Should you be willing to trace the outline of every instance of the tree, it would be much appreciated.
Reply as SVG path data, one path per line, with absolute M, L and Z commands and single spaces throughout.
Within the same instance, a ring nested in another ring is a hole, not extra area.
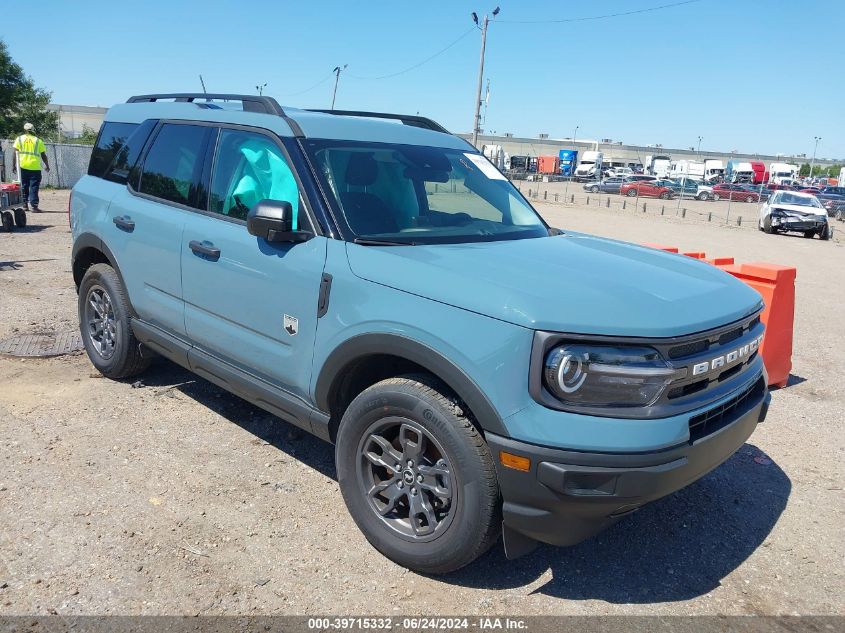
M 31 122 L 39 136 L 48 140 L 53 140 L 58 136 L 59 114 L 46 109 L 52 95 L 48 90 L 34 86 L 34 82 L 11 57 L 4 41 L 0 38 L 0 138 L 12 138 L 23 132 L 24 123 Z

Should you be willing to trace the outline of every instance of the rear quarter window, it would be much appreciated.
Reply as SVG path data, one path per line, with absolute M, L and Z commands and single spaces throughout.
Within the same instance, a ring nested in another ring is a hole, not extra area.
M 88 172 L 91 175 L 122 184 L 126 184 L 131 170 L 137 161 L 143 147 L 150 133 L 156 124 L 156 120 L 147 120 L 140 124 L 115 122 L 107 122 L 103 124 L 95 146 L 93 150 Z

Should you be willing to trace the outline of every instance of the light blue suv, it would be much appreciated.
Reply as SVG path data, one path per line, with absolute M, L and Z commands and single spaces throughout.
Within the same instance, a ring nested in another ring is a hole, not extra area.
M 91 363 L 108 378 L 125 379 L 144 370 L 152 356 L 158 354 L 335 445 L 338 481 L 348 510 L 372 546 L 402 565 L 427 573 L 448 573 L 476 559 L 502 535 L 507 556 L 519 557 L 540 541 L 560 545 L 576 544 L 651 501 L 685 486 L 728 459 L 765 417 L 769 400 L 759 346 L 762 335 L 760 295 L 717 268 L 685 257 L 549 227 L 507 179 L 473 147 L 426 118 L 375 113 L 283 109 L 272 97 L 179 94 L 138 96 L 110 109 L 100 132 L 87 175 L 72 190 L 73 275 L 78 288 L 80 328 Z

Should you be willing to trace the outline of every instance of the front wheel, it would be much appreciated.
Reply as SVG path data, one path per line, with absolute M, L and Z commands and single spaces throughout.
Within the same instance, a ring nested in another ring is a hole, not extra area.
M 131 377 L 143 371 L 149 365 L 150 357 L 142 355 L 139 343 L 131 330 L 129 301 L 120 278 L 112 267 L 107 264 L 95 264 L 86 271 L 78 291 L 78 312 L 81 334 L 84 346 L 91 362 L 104 376 L 114 379 Z
M 473 561 L 495 543 L 500 527 L 499 491 L 493 459 L 486 443 L 460 404 L 439 381 L 423 374 L 384 380 L 366 389 L 353 400 L 342 417 L 336 444 L 336 460 L 339 485 L 350 514 L 369 542 L 380 552 L 398 564 L 419 572 L 438 574 L 451 572 Z
M 13 230 L 14 222 L 13 217 L 11 212 L 5 211 L 0 213 L 0 220 L 2 227 L 2 231 L 6 232 L 10 232 Z
M 599 188 L 597 185 L 593 185 L 590 189 L 591 192 L 594 193 L 598 193 L 600 189 Z
M 629 197 L 636 197 L 637 195 L 637 190 L 631 189 L 627 191 L 626 195 Z
M 660 198 L 664 200 L 668 200 L 670 197 L 670 193 L 668 192 L 664 192 L 660 194 Z
M 810 239 L 812 238 L 816 235 L 816 231 L 814 230 L 808 230 L 803 232 L 803 236 L 806 238 Z
M 700 201 L 706 201 L 708 197 L 707 193 L 706 192 L 702 192 L 697 195 L 697 199 Z
M 830 239 L 832 232 L 831 227 L 826 223 L 819 231 L 819 239 L 826 241 Z
M 751 203 L 755 201 L 754 197 L 752 196 L 747 196 L 746 198 L 746 202 L 749 203 Z
M 721 198 L 720 194 L 716 193 L 714 193 L 712 199 L 715 201 L 719 201 Z
M 27 222 L 26 213 L 23 208 L 16 208 L 14 211 L 14 218 L 15 224 L 18 228 L 22 228 L 26 226 Z

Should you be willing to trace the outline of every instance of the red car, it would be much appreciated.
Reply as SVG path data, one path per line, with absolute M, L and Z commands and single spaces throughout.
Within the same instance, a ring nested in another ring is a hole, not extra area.
M 620 194 L 632 197 L 654 197 L 664 199 L 668 199 L 673 198 L 676 192 L 668 186 L 662 184 L 659 179 L 654 181 L 640 181 L 625 183 L 620 188 Z
M 713 186 L 713 200 L 727 199 L 744 201 L 749 203 L 760 201 L 760 194 L 745 188 L 738 184 L 724 183 Z
M 815 195 L 816 194 L 821 193 L 821 188 L 813 187 L 809 187 L 805 188 L 799 189 L 799 192 L 803 193 L 807 193 Z

